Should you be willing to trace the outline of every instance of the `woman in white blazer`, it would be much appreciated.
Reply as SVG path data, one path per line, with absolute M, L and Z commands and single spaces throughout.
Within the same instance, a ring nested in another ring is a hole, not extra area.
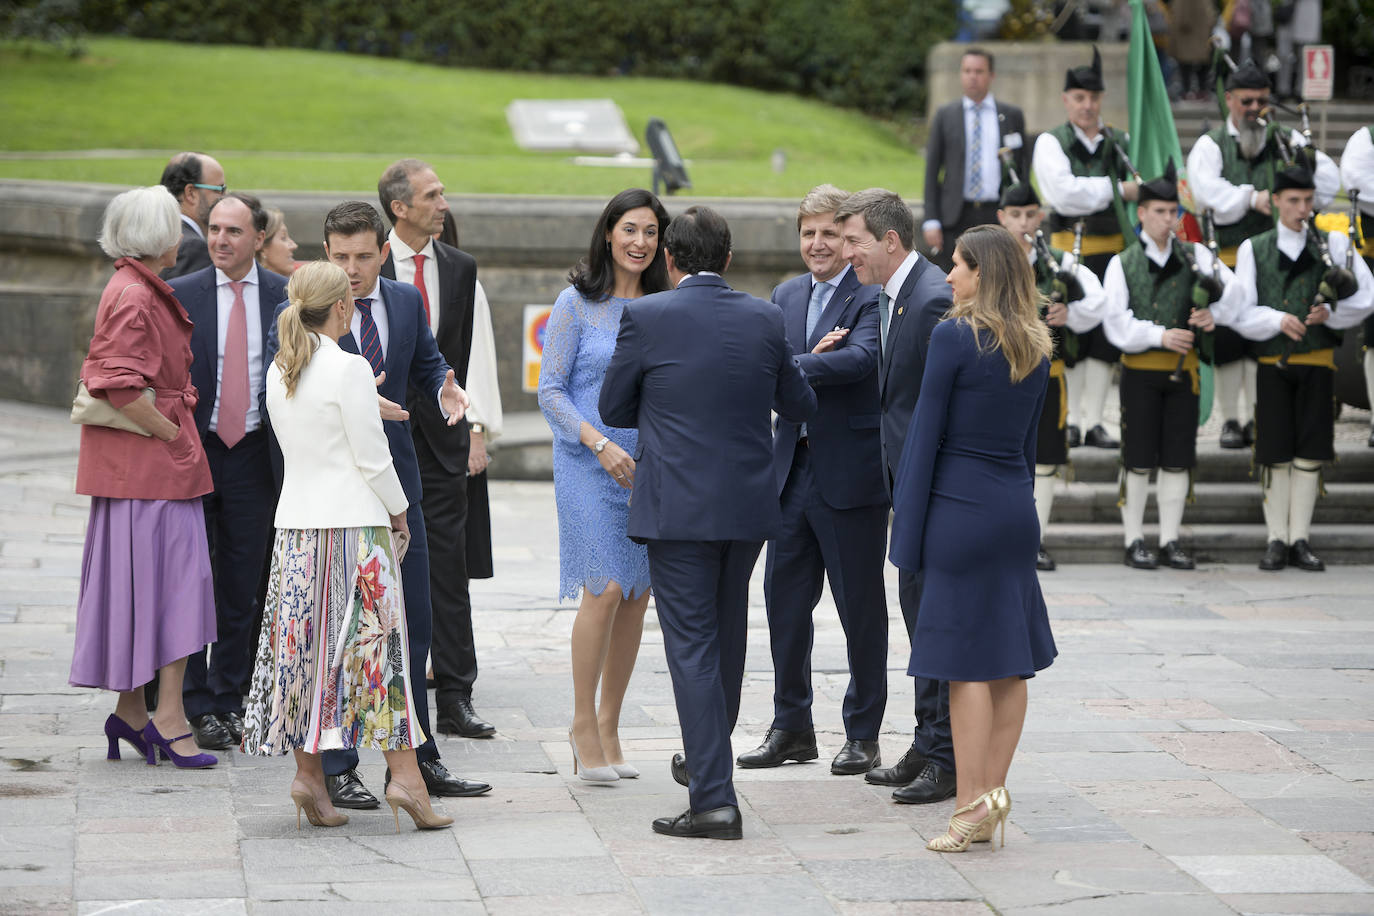
M 378 409 L 375 385 L 367 360 L 339 349 L 338 339 L 348 332 L 354 308 L 346 273 L 328 262 L 312 262 L 295 271 L 287 287 L 289 305 L 278 318 L 279 350 L 266 375 L 266 403 L 284 459 L 284 478 L 275 518 L 276 533 L 262 630 L 245 723 L 244 752 L 259 755 L 295 753 L 297 771 L 291 787 L 299 827 L 302 808 L 313 826 L 340 826 L 349 819 L 334 809 L 326 789 L 319 752 L 339 748 L 375 748 L 384 752 L 392 776 L 385 793 L 399 829 L 398 809 L 405 809 L 421 829 L 447 827 L 453 820 L 433 813 L 413 749 L 426 739 L 412 705 L 400 561 L 408 537 L 405 496 L 394 468 Z

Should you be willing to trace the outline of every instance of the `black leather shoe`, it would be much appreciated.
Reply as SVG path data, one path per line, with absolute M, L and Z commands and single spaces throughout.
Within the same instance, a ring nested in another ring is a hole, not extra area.
M 352 809 L 371 809 L 379 807 L 379 801 L 363 784 L 355 768 L 338 775 L 326 775 L 325 782 L 332 803 L 337 807 Z
M 1080 428 L 1076 425 L 1068 425 L 1066 430 L 1067 444 L 1069 448 L 1078 448 L 1082 443 L 1082 438 Z
M 654 832 L 667 836 L 732 840 L 742 839 L 742 821 L 739 809 L 735 806 L 726 806 L 695 814 L 689 810 L 676 817 L 667 817 L 655 819 L 651 824 Z
M 235 747 L 241 744 L 244 732 L 244 721 L 242 715 L 238 712 L 221 713 L 216 717 L 229 733 Z
M 1288 553 L 1288 564 L 1307 571 L 1325 571 L 1325 563 L 1311 551 L 1309 543 L 1306 539 L 1299 539 L 1292 544 Z
M 1288 549 L 1282 541 L 1276 539 L 1270 541 L 1259 564 L 1259 569 L 1267 571 L 1274 571 L 1281 570 L 1286 567 L 1288 559 Z
M 886 768 L 874 768 L 865 773 L 865 781 L 870 784 L 888 786 L 905 786 L 918 777 L 927 762 L 925 756 L 913 746 L 909 748 L 894 766 Z
M 956 791 L 956 777 L 954 773 L 948 773 L 933 762 L 927 761 L 919 776 L 909 784 L 893 792 L 893 800 L 903 804 L 923 804 L 937 802 L 953 797 Z
M 1243 428 L 1244 445 L 1248 447 L 1255 445 L 1255 422 L 1250 419 Z
M 1164 545 L 1161 549 L 1159 559 L 1170 568 L 1182 570 L 1191 570 L 1195 568 L 1195 561 L 1176 539 Z
M 475 712 L 470 698 L 463 698 L 451 705 L 447 705 L 439 709 L 436 721 L 437 729 L 444 734 L 454 734 L 469 738 L 485 738 L 495 736 L 496 730 L 492 724 L 480 718 Z
M 877 740 L 859 740 L 851 739 L 846 741 L 842 748 L 832 761 L 831 770 L 832 775 L 857 775 L 865 773 L 881 764 L 879 744 Z
M 1041 544 L 1038 550 L 1036 564 L 1037 571 L 1054 571 L 1056 568 L 1056 564 L 1052 556 L 1048 553 L 1043 544 Z
M 813 728 L 802 731 L 791 731 L 770 727 L 767 732 L 760 746 L 737 757 L 737 764 L 744 768 L 767 768 L 780 766 L 788 760 L 803 762 L 817 759 L 818 751 Z
M 1088 431 L 1083 439 L 1086 446 L 1107 449 L 1120 449 L 1120 442 L 1111 436 L 1102 425 L 1098 424 Z
M 1239 422 L 1235 420 L 1228 420 L 1224 423 L 1220 438 L 1220 447 L 1227 449 L 1240 449 L 1246 446 L 1245 438 Z
M 671 759 L 670 768 L 673 779 L 680 785 L 685 787 L 689 787 L 690 775 L 686 763 L 685 756 L 681 753 L 675 753 Z
M 1156 555 L 1146 547 L 1144 540 L 1138 538 L 1125 549 L 1124 559 L 1125 565 L 1132 568 L 1153 570 L 1158 568 L 1158 560 Z
M 473 797 L 482 795 L 490 791 L 492 787 L 488 784 L 473 780 L 467 780 L 450 773 L 442 762 L 437 760 L 419 762 L 418 766 L 430 795 L 446 797 Z M 390 772 L 388 768 L 385 781 L 390 782 Z
M 204 750 L 224 750 L 233 747 L 235 743 L 230 732 L 214 713 L 206 713 L 189 719 L 197 745 Z

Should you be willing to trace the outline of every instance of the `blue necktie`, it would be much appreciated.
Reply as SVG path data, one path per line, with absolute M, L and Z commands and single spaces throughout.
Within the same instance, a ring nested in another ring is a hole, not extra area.
M 818 323 L 823 310 L 825 293 L 829 288 L 829 283 L 823 281 L 814 283 L 808 307 L 806 322 L 805 344 L 809 344 Z
M 981 112 L 983 108 L 983 102 L 973 105 L 973 125 L 970 143 L 969 200 L 980 200 L 982 193 L 982 123 Z
M 370 298 L 354 300 L 360 316 L 360 330 L 359 351 L 368 361 L 371 366 L 374 377 L 382 372 L 384 367 L 384 355 L 382 351 L 378 329 L 372 315 Z

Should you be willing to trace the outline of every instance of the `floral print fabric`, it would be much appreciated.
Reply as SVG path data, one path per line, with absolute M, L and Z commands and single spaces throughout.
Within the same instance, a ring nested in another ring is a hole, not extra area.
M 257 755 L 284 754 L 296 747 L 311 753 L 340 748 L 398 750 L 415 747 L 426 739 L 414 713 L 410 684 L 405 613 L 399 569 L 389 530 L 385 526 L 341 529 L 277 529 L 263 623 L 245 719 L 244 752 Z

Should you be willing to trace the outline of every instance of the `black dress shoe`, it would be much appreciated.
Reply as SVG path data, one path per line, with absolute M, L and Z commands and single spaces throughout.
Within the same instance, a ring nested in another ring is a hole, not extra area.
M 700 813 L 694 813 L 689 810 L 676 817 L 667 817 L 655 819 L 651 824 L 654 832 L 664 835 L 679 837 L 737 840 L 742 839 L 742 821 L 739 809 L 735 806 L 725 806 Z
M 363 784 L 355 768 L 338 775 L 326 775 L 325 781 L 331 802 L 337 807 L 352 809 L 371 809 L 379 807 L 379 801 Z
M 681 753 L 675 753 L 671 759 L 670 768 L 671 774 L 675 782 L 682 786 L 689 787 L 690 775 L 687 766 L 685 756 Z
M 1259 564 L 1259 569 L 1267 571 L 1274 571 L 1281 570 L 1286 567 L 1288 559 L 1288 549 L 1282 541 L 1276 539 L 1270 541 Z
M 1288 553 L 1288 564 L 1307 571 L 1325 571 L 1325 563 L 1311 551 L 1309 543 L 1306 539 L 1299 539 L 1292 544 Z
M 832 775 L 857 775 L 865 773 L 881 764 L 879 744 L 877 740 L 861 740 L 851 739 L 846 741 L 842 748 L 832 761 L 831 770 Z
M 1056 564 L 1052 556 L 1048 553 L 1043 544 L 1041 544 L 1037 552 L 1036 567 L 1038 571 L 1054 571 L 1056 568 Z
M 231 748 L 235 743 L 230 732 L 214 713 L 207 713 L 190 718 L 193 735 L 199 747 L 204 750 L 223 750 Z
M 216 717 L 229 733 L 235 746 L 241 745 L 244 732 L 244 721 L 242 715 L 238 712 L 221 713 Z
M 770 727 L 767 732 L 760 746 L 737 757 L 737 764 L 744 768 L 767 768 L 780 766 L 789 759 L 799 762 L 814 760 L 819 756 L 813 728 L 802 731 L 791 731 Z
M 438 712 L 436 723 L 438 730 L 444 734 L 454 734 L 469 738 L 481 738 L 492 737 L 496 732 L 495 727 L 478 716 L 475 712 L 470 698 L 461 698 L 454 704 L 441 707 Z
M 1246 446 L 1245 438 L 1239 422 L 1235 420 L 1226 420 L 1220 435 L 1220 447 L 1227 449 L 1240 449 Z
M 954 773 L 947 772 L 931 761 L 927 761 L 919 776 L 909 784 L 893 792 L 893 800 L 903 804 L 923 804 L 937 802 L 953 797 L 956 791 L 956 777 Z
M 905 786 L 918 777 L 927 762 L 926 757 L 913 746 L 909 748 L 894 766 L 886 768 L 874 768 L 865 773 L 865 781 L 870 784 L 888 786 Z
M 1138 538 L 1125 548 L 1124 562 L 1128 567 L 1153 570 L 1158 568 L 1158 560 L 1156 554 L 1147 548 L 1143 539 Z
M 1120 449 L 1120 442 L 1111 436 L 1102 425 L 1098 424 L 1088 431 L 1083 439 L 1086 446 L 1107 449 Z
M 1080 428 L 1076 425 L 1068 425 L 1066 430 L 1067 444 L 1069 448 L 1078 448 L 1082 443 L 1082 438 Z
M 1254 420 L 1249 420 L 1243 428 L 1244 446 L 1249 447 L 1255 445 L 1255 424 Z
M 446 797 L 473 797 L 482 795 L 490 791 L 492 787 L 488 784 L 473 780 L 467 780 L 450 773 L 442 762 L 437 760 L 419 762 L 418 766 L 430 795 Z M 390 774 L 388 769 L 386 779 L 389 783 Z
M 1191 570 L 1195 568 L 1195 563 L 1193 559 L 1176 539 L 1164 545 L 1161 550 L 1159 559 L 1170 568 L 1182 570 Z

